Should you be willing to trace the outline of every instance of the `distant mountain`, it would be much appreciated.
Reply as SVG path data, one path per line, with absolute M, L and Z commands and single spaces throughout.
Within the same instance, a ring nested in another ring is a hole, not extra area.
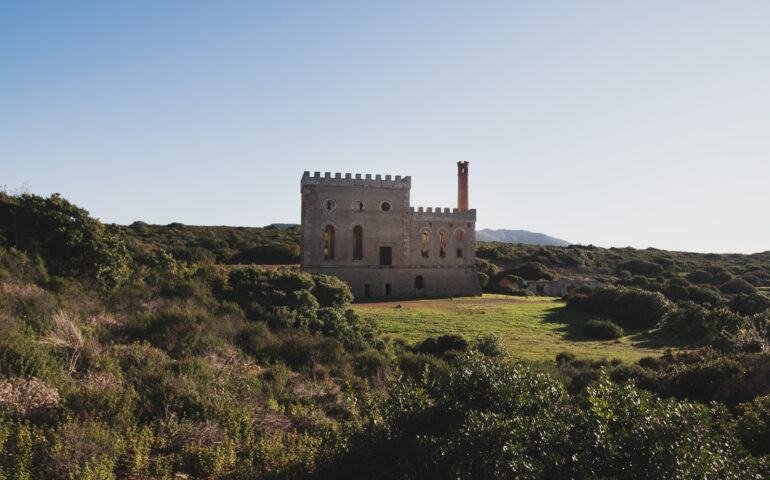
M 291 228 L 300 226 L 299 224 L 291 223 L 274 223 L 269 225 L 268 224 L 267 228 L 271 227 L 282 228 Z
M 476 230 L 476 241 L 494 241 L 510 243 L 519 243 L 536 245 L 555 246 L 567 246 L 571 244 L 568 241 L 552 237 L 541 233 L 537 233 L 524 230 L 516 230 L 500 229 L 496 230 L 488 229 Z

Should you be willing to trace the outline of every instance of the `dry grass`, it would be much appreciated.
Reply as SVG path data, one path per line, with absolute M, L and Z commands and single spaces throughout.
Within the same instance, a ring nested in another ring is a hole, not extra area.
M 46 344 L 66 350 L 68 359 L 68 368 L 70 373 L 74 372 L 77 361 L 84 344 L 84 339 L 80 328 L 69 318 L 65 312 L 59 311 L 52 316 L 52 331 L 46 336 L 40 339 L 40 343 Z

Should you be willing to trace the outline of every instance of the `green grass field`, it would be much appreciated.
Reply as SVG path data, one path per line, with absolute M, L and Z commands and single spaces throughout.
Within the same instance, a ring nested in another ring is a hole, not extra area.
M 448 299 L 403 301 L 355 304 L 354 308 L 360 316 L 377 319 L 386 335 L 413 343 L 428 337 L 446 334 L 459 334 L 469 340 L 486 333 L 495 333 L 501 336 L 514 358 L 536 361 L 553 360 L 558 353 L 567 351 L 586 358 L 617 358 L 626 361 L 635 361 L 644 356 L 662 354 L 666 348 L 678 349 L 682 346 L 668 340 L 660 331 L 644 332 L 632 332 L 619 340 L 605 341 L 595 341 L 582 335 L 580 331 L 588 316 L 581 312 L 566 308 L 560 299 L 539 297 L 513 297 L 498 295 L 485 295 L 481 298 L 475 297 Z

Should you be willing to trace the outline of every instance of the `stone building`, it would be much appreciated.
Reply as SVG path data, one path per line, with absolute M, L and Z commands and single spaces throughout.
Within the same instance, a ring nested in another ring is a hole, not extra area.
M 356 298 L 465 296 L 481 294 L 475 263 L 475 209 L 468 209 L 468 162 L 458 162 L 458 209 L 410 207 L 411 177 L 371 175 L 326 174 L 304 172 L 301 182 L 302 205 L 301 270 L 309 273 L 333 275 L 348 283 Z

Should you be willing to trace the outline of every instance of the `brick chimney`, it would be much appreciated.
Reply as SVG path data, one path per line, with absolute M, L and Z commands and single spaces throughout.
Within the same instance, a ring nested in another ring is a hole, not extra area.
M 458 211 L 468 210 L 468 161 L 464 162 L 457 162 L 458 170 Z

